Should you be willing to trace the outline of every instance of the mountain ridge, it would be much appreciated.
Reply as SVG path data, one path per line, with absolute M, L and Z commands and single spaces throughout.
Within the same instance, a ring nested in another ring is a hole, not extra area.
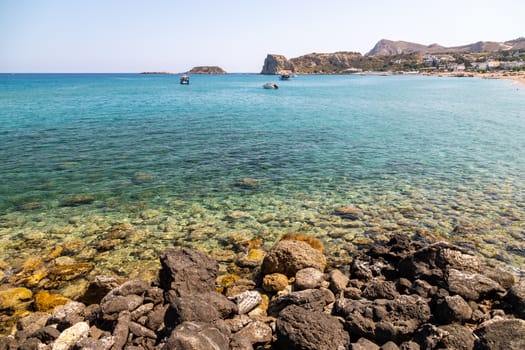
M 417 54 L 455 53 L 488 52 L 511 50 L 521 50 L 525 49 L 525 40 L 524 36 L 519 38 L 502 42 L 488 41 L 480 41 L 473 43 L 459 46 L 447 47 L 437 44 L 425 45 L 417 43 L 405 41 L 394 41 L 387 39 L 381 39 L 376 44 L 365 56 L 385 56 L 416 53 Z

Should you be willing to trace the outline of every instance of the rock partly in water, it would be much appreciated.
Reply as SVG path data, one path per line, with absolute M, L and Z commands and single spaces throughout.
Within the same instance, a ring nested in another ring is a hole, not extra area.
M 221 68 L 217 66 L 195 66 L 197 67 L 193 67 L 190 71 L 186 72 L 186 74 L 227 74 L 227 72 Z
M 261 74 L 268 74 L 272 75 L 275 74 L 279 74 L 284 71 L 295 72 L 295 68 L 293 65 L 285 56 L 281 55 L 272 54 L 268 54 L 265 59 Z

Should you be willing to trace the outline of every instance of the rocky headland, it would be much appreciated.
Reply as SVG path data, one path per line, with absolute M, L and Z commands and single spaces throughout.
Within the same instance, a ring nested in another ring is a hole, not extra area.
M 161 268 L 156 282 L 133 279 L 123 283 L 111 277 L 96 276 L 80 300 L 69 302 L 47 293 L 40 301 L 32 299 L 31 291 L 20 288 L 3 289 L 0 293 L 0 308 L 5 312 L 16 309 L 23 303 L 48 303 L 49 312 L 33 312 L 18 320 L 11 334 L 0 338 L 0 349 L 189 349 L 243 350 L 262 349 L 303 350 L 368 349 L 372 350 L 419 349 L 525 349 L 525 280 L 516 281 L 513 275 L 488 266 L 472 252 L 444 242 L 426 243 L 400 235 L 393 235 L 387 243 L 368 246 L 356 252 L 351 262 L 336 269 L 327 265 L 322 243 L 316 238 L 302 234 L 288 234 L 267 251 L 255 247 L 247 251 L 245 266 L 250 266 L 250 277 L 219 272 L 218 262 L 197 250 L 169 248 L 160 255 Z M 346 211 L 340 214 L 351 216 L 359 213 Z
M 513 71 L 525 69 L 525 38 L 518 39 L 501 42 L 480 41 L 475 43 L 453 47 L 447 47 L 437 44 L 425 45 L 404 41 L 395 41 L 382 39 L 365 55 L 355 52 L 312 53 L 289 59 L 282 55 L 268 54 L 264 62 L 261 74 L 279 74 L 284 71 L 300 74 L 339 74 L 358 73 L 364 71 L 398 72 L 409 71 L 442 72 L 452 72 Z

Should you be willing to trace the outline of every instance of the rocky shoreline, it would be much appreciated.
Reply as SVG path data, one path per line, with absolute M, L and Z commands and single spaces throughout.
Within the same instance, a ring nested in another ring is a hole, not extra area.
M 392 235 L 388 243 L 369 246 L 357 252 L 350 263 L 335 269 L 327 267 L 322 243 L 315 238 L 301 234 L 292 234 L 285 237 L 266 252 L 253 256 L 253 278 L 248 279 L 232 274 L 219 274 L 218 262 L 197 250 L 171 248 L 162 253 L 158 284 L 135 279 L 123 283 L 111 277 L 96 276 L 80 300 L 57 306 L 48 313 L 34 312 L 19 320 L 11 335 L 0 337 L 0 349 L 200 349 L 229 349 L 240 350 L 263 349 L 368 349 L 372 350 L 417 349 L 525 349 L 525 280 L 516 281 L 515 276 L 485 265 L 480 258 L 465 249 L 443 242 L 429 244 L 400 235 Z M 4 289 L 0 294 L 0 305 L 17 308 Z

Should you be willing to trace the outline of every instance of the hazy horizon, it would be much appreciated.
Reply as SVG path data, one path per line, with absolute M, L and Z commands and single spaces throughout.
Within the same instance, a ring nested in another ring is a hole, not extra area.
M 403 0 L 394 3 L 383 0 L 370 1 L 365 4 L 353 1 L 331 0 L 316 4 L 293 0 L 284 3 L 274 0 L 245 2 L 228 0 L 219 3 L 208 0 L 198 0 L 184 3 L 162 0 L 147 2 L 122 0 L 78 2 L 63 0 L 3 0 L 0 5 L 0 73 L 136 73 L 146 71 L 186 72 L 195 66 L 219 66 L 231 73 L 259 73 L 267 53 L 280 54 L 290 58 L 313 52 L 355 51 L 365 54 L 381 39 L 400 40 L 427 45 L 435 43 L 445 46 L 458 46 L 481 41 L 506 41 L 524 36 L 521 14 L 525 12 L 525 3 L 517 0 L 501 0 L 496 8 L 490 1 L 464 1 L 459 3 L 449 0 L 433 3 Z

